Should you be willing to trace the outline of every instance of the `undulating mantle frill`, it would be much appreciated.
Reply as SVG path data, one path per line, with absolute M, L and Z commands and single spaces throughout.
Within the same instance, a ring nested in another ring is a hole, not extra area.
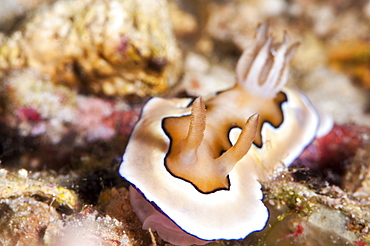
M 133 132 L 126 150 L 120 169 L 120 174 L 132 184 L 131 193 L 131 202 L 145 229 L 150 228 L 155 231 L 165 240 L 178 245 L 203 244 L 210 240 L 225 239 L 242 239 L 252 232 L 263 229 L 268 218 L 268 212 L 261 200 L 262 196 L 260 180 L 266 180 L 274 176 L 285 165 L 289 165 L 315 137 L 319 123 L 319 117 L 312 105 L 301 93 L 284 87 L 287 77 L 289 64 L 298 44 L 290 45 L 290 40 L 285 32 L 282 43 L 276 43 L 268 34 L 267 25 L 261 25 L 257 30 L 256 40 L 253 45 L 243 52 L 236 69 L 237 83 L 233 88 L 219 93 L 208 101 L 203 102 L 201 98 L 172 99 L 152 98 L 143 109 L 142 115 Z

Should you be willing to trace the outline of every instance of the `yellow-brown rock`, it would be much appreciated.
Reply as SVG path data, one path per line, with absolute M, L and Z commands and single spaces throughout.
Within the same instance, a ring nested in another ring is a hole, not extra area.
M 154 1 L 148 0 L 127 0 L 123 1 L 115 0 L 81 0 L 77 1 L 67 0 L 60 0 L 51 5 L 46 5 L 39 8 L 30 15 L 23 25 L 9 36 L 0 34 L 0 77 L 5 76 L 10 71 L 26 68 L 30 68 L 50 76 L 55 83 L 62 83 L 83 92 L 97 93 L 111 96 L 133 94 L 140 96 L 157 94 L 163 92 L 177 81 L 181 68 L 181 54 L 176 44 L 168 14 L 167 1 L 163 0 Z
M 349 42 L 343 42 L 336 45 L 332 47 L 329 51 L 329 65 L 334 68 L 348 75 L 353 79 L 358 82 L 366 88 L 370 88 L 370 44 L 366 41 L 359 41 L 353 40 Z

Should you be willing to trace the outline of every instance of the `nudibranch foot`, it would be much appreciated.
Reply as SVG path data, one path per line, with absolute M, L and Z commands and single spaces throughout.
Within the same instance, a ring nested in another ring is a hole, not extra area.
M 145 230 L 151 229 L 152 231 L 156 231 L 160 237 L 164 240 L 172 243 L 172 244 L 185 246 L 186 245 L 202 245 L 208 243 L 209 241 L 202 240 L 185 232 L 180 228 L 172 221 L 168 217 L 157 210 L 137 191 L 134 187 L 130 186 L 130 202 L 135 212 L 143 224 L 142 228 Z

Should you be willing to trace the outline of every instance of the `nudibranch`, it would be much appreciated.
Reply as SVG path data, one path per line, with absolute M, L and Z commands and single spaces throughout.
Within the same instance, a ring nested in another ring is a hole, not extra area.
M 286 32 L 281 43 L 274 42 L 272 37 L 268 34 L 267 25 L 261 25 L 257 30 L 256 39 L 253 45 L 244 51 L 237 64 L 236 70 L 237 82 L 233 88 L 223 91 L 206 101 L 199 98 L 177 98 L 173 99 L 153 98 L 149 100 L 142 110 L 142 116 L 132 132 L 119 172 L 127 180 L 131 183 L 131 203 L 144 228 L 156 231 L 166 241 L 179 245 L 203 244 L 210 240 L 225 239 L 242 239 L 252 232 L 264 229 L 268 216 L 268 210 L 261 201 L 263 197 L 259 181 L 271 178 L 285 165 L 289 165 L 315 137 L 319 124 L 319 115 L 306 97 L 297 91 L 285 87 L 290 61 L 297 47 L 297 43 L 292 45 Z

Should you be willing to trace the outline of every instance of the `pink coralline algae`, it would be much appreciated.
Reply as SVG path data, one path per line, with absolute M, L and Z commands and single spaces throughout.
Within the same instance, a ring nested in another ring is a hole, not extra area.
M 368 245 L 360 240 L 353 242 L 359 246 L 364 246 Z
M 134 125 L 138 119 L 139 110 L 134 109 L 123 103 L 110 100 L 93 97 L 77 96 L 76 101 L 76 106 L 67 112 L 72 115 L 71 120 L 67 120 L 61 116 L 57 116 L 65 114 L 64 105 L 57 109 L 58 112 L 54 112 L 54 117 L 47 117 L 51 115 L 39 113 L 39 107 L 22 106 L 15 110 L 16 121 L 11 120 L 12 116 L 10 116 L 6 119 L 16 122 L 17 127 L 23 136 L 37 136 L 44 135 L 52 140 L 52 142 L 57 143 L 64 136 L 76 131 L 78 139 L 83 139 L 89 142 L 99 140 L 104 140 L 109 139 L 117 135 L 129 135 Z M 55 142 L 55 136 L 57 140 Z
M 338 181 L 336 176 L 342 176 L 346 169 L 346 162 L 355 155 L 357 149 L 365 145 L 370 144 L 370 127 L 347 123 L 342 125 L 335 124 L 332 130 L 326 135 L 320 138 L 316 138 L 302 153 L 299 158 L 295 161 L 294 166 L 304 166 L 330 180 L 336 182 Z
M 18 74 L 19 77 L 9 77 L 0 88 L 0 92 L 7 95 L 6 107 L 0 119 L 0 123 L 17 130 L 21 136 L 26 137 L 42 136 L 43 139 L 54 144 L 58 144 L 63 139 L 68 136 L 75 136 L 75 142 L 80 143 L 109 139 L 118 134 L 124 134 L 128 135 L 137 119 L 139 112 L 139 107 L 131 106 L 123 100 L 115 99 L 100 98 L 96 96 L 88 96 L 78 94 L 74 91 L 62 86 L 52 84 L 50 80 L 40 75 L 36 75 L 30 71 L 24 71 Z M 34 76 L 39 76 L 36 80 Z
M 123 111 L 117 109 L 117 103 L 110 101 L 91 97 L 93 98 L 79 98 L 77 103 L 78 105 L 78 111 L 79 119 L 76 126 L 83 132 L 85 132 L 87 140 L 90 141 L 101 139 L 108 139 L 112 137 L 117 134 L 123 135 L 131 132 L 133 126 L 136 122 L 138 118 L 138 114 L 131 110 Z
M 23 108 L 19 108 L 16 112 L 16 114 L 20 121 L 27 121 L 35 123 L 37 123 L 41 121 L 41 116 L 39 112 L 37 112 L 37 110 L 31 107 L 21 107 Z
M 86 138 L 90 141 L 96 139 L 109 139 L 115 134 L 114 125 L 107 122 L 107 118 L 111 117 L 114 111 L 113 104 L 98 98 L 79 98 L 78 103 L 77 101 L 78 106 L 79 116 L 78 127 L 86 133 Z

